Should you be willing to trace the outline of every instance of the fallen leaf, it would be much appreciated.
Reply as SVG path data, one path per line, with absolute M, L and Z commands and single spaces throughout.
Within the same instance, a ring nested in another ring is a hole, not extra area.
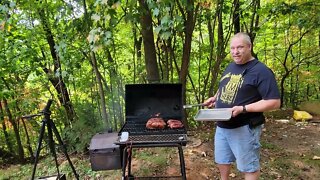
M 207 156 L 206 152 L 201 152 L 202 157 L 206 157 Z
M 285 123 L 289 123 L 289 120 L 285 119 L 280 119 L 278 120 L 274 120 L 277 122 Z
M 320 157 L 319 156 L 315 156 L 311 159 L 316 160 L 320 160 Z

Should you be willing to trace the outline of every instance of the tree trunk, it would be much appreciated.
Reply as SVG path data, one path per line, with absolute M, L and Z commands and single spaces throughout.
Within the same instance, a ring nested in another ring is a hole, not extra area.
M 240 26 L 240 5 L 239 0 L 234 0 L 233 3 L 234 10 L 233 14 L 233 18 L 234 32 L 235 34 L 241 31 Z
M 106 49 L 107 59 L 110 66 L 109 65 L 108 71 L 109 69 L 110 83 L 110 91 L 112 102 L 113 111 L 114 116 L 113 121 L 114 119 L 113 125 L 113 129 L 116 130 L 117 130 L 117 126 L 119 123 L 121 124 L 125 123 L 123 121 L 124 119 L 123 114 L 120 97 L 120 96 L 125 94 L 124 93 L 122 90 L 121 77 L 117 72 L 117 65 L 115 62 L 109 49 Z M 117 97 L 114 96 L 116 95 Z
M 160 82 L 160 79 L 158 66 L 156 58 L 156 52 L 154 40 L 153 29 L 151 13 L 148 7 L 146 0 L 139 0 L 140 5 L 141 9 L 141 20 L 140 18 L 142 36 L 144 45 L 145 58 L 145 62 L 147 74 L 147 80 L 152 83 L 155 82 Z
M 16 140 L 18 149 L 19 160 L 22 162 L 24 162 L 25 158 L 24 160 L 24 153 L 22 144 L 19 132 L 19 130 L 18 126 L 16 122 L 13 118 L 10 110 L 6 99 L 3 99 L 3 105 L 8 117 L 8 119 L 12 125 L 13 127 Z
M 90 60 L 91 60 L 94 71 L 96 76 L 96 80 L 98 85 L 100 98 L 101 106 L 102 117 L 103 119 L 106 123 L 107 128 L 110 129 L 111 127 L 111 125 L 109 121 L 106 109 L 105 96 L 102 83 L 101 77 L 98 69 L 97 64 L 96 58 L 94 52 L 91 52 L 90 56 Z
M 134 48 L 135 52 L 134 50 L 133 61 L 134 59 L 133 66 L 134 66 L 133 69 L 134 72 L 133 77 L 133 83 L 135 83 L 137 78 L 137 72 L 139 68 L 138 65 L 141 64 L 142 55 L 141 52 L 142 42 L 142 38 L 140 35 L 138 38 L 137 31 L 135 25 L 134 25 L 132 29 L 133 29 L 134 44 Z
M 207 98 L 209 97 L 205 97 L 208 95 L 210 97 L 211 95 L 212 97 L 214 84 L 208 83 L 212 73 L 212 68 L 214 52 L 215 51 L 214 48 L 215 44 L 214 41 L 214 37 L 215 25 L 217 13 L 216 13 L 214 17 L 212 18 L 211 14 L 209 14 L 206 16 L 209 39 L 210 47 L 210 54 L 208 60 L 208 67 L 207 71 L 206 76 L 204 79 L 203 87 L 202 91 L 204 92 L 203 95 L 202 101 Z M 207 88 L 209 85 L 209 89 L 208 94 L 204 93 L 207 91 Z M 212 19 L 214 19 L 214 20 L 212 23 Z
M 105 98 L 105 94 L 103 86 L 103 82 L 104 82 L 105 90 L 111 92 L 112 90 L 107 86 L 107 82 L 106 81 L 101 74 L 98 68 L 97 60 L 94 52 L 90 50 L 90 54 L 89 57 L 86 53 L 82 53 L 89 59 L 89 61 L 94 71 L 96 79 L 96 81 L 98 85 L 100 100 L 100 106 L 102 118 L 106 124 L 106 126 L 108 130 L 112 130 L 111 124 L 107 111 L 106 101 Z M 91 28 L 92 22 L 89 17 L 89 16 L 85 0 L 83 0 L 83 7 L 84 11 L 85 23 L 83 23 L 88 25 L 83 29 L 85 29 L 85 33 L 88 33 L 90 28 Z
M 33 161 L 34 161 L 34 157 L 35 158 L 33 154 L 33 150 L 32 149 L 29 135 L 28 130 L 26 126 L 25 122 L 23 118 L 21 118 L 22 123 L 26 134 L 27 142 L 27 148 L 30 155 L 30 159 Z
M 61 72 L 61 65 L 58 57 L 55 50 L 56 43 L 55 43 L 53 34 L 52 33 L 45 15 L 44 10 L 40 10 L 39 13 L 43 28 L 45 32 L 46 38 L 50 48 L 51 56 L 54 62 L 53 61 L 54 66 L 54 70 L 48 69 L 45 64 L 44 64 L 42 68 L 44 72 L 48 75 L 49 80 L 52 84 L 58 94 L 58 98 L 62 106 L 65 108 L 67 117 L 70 123 L 74 120 L 75 116 L 74 108 L 73 108 L 69 95 L 67 88 L 62 78 L 61 73 L 59 74 L 61 75 L 56 76 L 58 70 L 59 71 Z M 65 123 L 66 126 L 68 126 L 68 123 Z M 44 58 L 45 56 L 43 52 Z
M 184 12 L 179 1 L 180 0 L 176 1 L 180 9 L 180 12 L 183 14 L 185 27 L 184 32 L 184 38 L 183 49 L 182 62 L 180 70 L 180 81 L 182 84 L 182 96 L 183 104 L 186 104 L 186 88 L 187 78 L 190 61 L 190 56 L 192 39 L 192 35 L 194 28 L 195 24 L 195 20 L 194 16 L 197 12 L 197 10 L 194 10 L 194 1 L 192 0 L 187 0 L 186 10 L 185 14 Z M 198 10 L 199 6 L 197 6 Z M 183 124 L 187 124 L 186 122 Z M 185 114 L 186 116 L 186 111 Z
M 9 151 L 10 152 L 14 152 L 12 144 L 10 140 L 9 135 L 6 129 L 7 129 L 6 124 L 4 117 L 4 113 L 1 101 L 0 103 L 0 121 L 2 122 L 2 126 L 3 132 L 5 139 L 7 147 Z
M 256 33 L 259 29 L 259 21 L 260 17 L 258 11 L 261 7 L 260 6 L 260 0 L 254 0 L 253 3 L 254 8 L 253 13 L 251 19 L 250 25 L 250 29 L 248 33 L 251 39 L 252 44 L 254 44 L 255 36 L 256 38 Z M 254 52 L 254 48 L 251 48 L 251 52 L 253 56 L 253 57 L 258 58 L 256 53 Z
M 225 54 L 224 49 L 225 51 L 224 45 L 225 43 L 223 33 L 223 19 L 222 15 L 223 9 L 224 0 L 219 0 L 219 3 L 217 4 L 218 14 L 217 12 L 218 18 L 218 41 L 217 48 L 216 61 L 212 70 L 212 75 L 211 84 L 209 92 L 209 95 L 210 97 L 214 95 L 215 93 L 213 90 L 214 84 L 216 83 L 218 76 L 218 72 L 220 71 L 220 67 L 221 63 L 225 56 Z

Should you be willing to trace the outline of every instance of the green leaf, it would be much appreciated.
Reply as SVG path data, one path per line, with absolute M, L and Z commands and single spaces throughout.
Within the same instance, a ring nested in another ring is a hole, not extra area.
M 156 26 L 154 30 L 155 32 L 155 33 L 159 34 L 161 30 L 161 26 L 157 26 L 157 28 Z
M 153 16 L 157 17 L 159 14 L 159 9 L 157 8 L 156 7 L 153 11 Z
M 63 78 L 67 77 L 68 73 L 67 71 L 62 71 L 61 75 Z
M 171 35 L 171 32 L 170 31 L 166 31 L 166 32 L 161 33 L 161 38 L 165 40 L 168 40 Z
M 168 24 L 170 20 L 170 17 L 168 15 L 164 16 L 161 20 L 161 24 Z
M 105 34 L 105 37 L 109 39 L 110 38 L 112 37 L 112 32 L 111 31 L 107 31 Z
M 10 3 L 10 8 L 14 8 L 16 5 L 16 3 L 12 1 Z
M 94 14 L 91 16 L 91 20 L 92 19 L 95 21 L 99 21 L 101 19 L 99 15 L 98 14 Z

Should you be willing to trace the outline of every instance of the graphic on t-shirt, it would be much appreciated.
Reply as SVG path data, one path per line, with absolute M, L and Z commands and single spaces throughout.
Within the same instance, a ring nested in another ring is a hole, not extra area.
M 222 76 L 221 81 L 225 79 L 226 79 L 226 82 L 229 78 L 229 80 L 225 85 L 223 88 L 222 86 L 220 98 L 221 102 L 222 102 L 226 104 L 233 104 L 234 102 L 239 89 L 241 86 L 243 82 L 243 79 L 241 74 L 237 74 L 237 75 L 229 73 L 223 77 Z

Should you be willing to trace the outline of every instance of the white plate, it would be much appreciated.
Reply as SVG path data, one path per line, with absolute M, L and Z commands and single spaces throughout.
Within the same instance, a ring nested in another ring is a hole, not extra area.
M 227 121 L 231 119 L 232 113 L 230 108 L 216 108 L 214 109 L 200 109 L 195 116 L 194 119 L 198 121 Z

